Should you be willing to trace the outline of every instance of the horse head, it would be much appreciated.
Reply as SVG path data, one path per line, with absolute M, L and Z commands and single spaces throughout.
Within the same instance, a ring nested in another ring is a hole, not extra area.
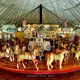
M 65 49 L 61 52 L 64 54 L 64 59 L 65 61 L 68 60 L 69 55 L 70 51 Z
M 19 45 L 16 45 L 14 51 L 15 54 L 20 54 L 21 53 L 21 49 L 20 49 Z
M 26 49 L 26 46 L 23 46 L 22 49 L 22 53 L 25 53 Z

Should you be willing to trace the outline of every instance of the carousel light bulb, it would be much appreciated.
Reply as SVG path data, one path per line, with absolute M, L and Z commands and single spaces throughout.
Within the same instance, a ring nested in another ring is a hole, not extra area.
M 20 26 L 18 29 L 18 31 L 21 31 L 22 30 Z
M 65 30 L 64 33 L 66 33 Z
M 47 27 L 48 29 L 49 25 L 44 25 L 46 29 Z
M 75 33 L 74 30 L 73 33 Z
M 73 31 L 73 28 L 71 28 L 70 31 Z

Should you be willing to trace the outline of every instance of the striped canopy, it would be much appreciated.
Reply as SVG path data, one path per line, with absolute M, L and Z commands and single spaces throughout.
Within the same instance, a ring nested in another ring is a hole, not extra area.
M 80 24 L 80 0 L 0 0 L 0 26 L 1 26 L 5 24 L 18 24 L 20 25 L 24 19 L 26 19 L 28 23 L 40 23 L 39 5 L 42 4 L 43 8 L 42 6 L 42 23 L 48 23 L 52 24 L 50 23 L 59 24 L 64 24 L 62 23 L 66 20 L 68 20 L 69 23 L 73 25 L 73 26 L 78 25 Z

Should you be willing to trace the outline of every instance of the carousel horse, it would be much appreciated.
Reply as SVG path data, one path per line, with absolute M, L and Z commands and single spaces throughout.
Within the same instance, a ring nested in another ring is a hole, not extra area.
M 26 46 L 23 46 L 22 49 L 21 53 L 23 54 L 18 54 L 17 57 L 17 69 L 21 68 L 20 67 L 20 63 L 21 61 L 24 68 L 25 70 L 26 67 L 24 63 L 23 64 L 24 59 L 28 60 L 32 60 L 32 61 L 34 64 L 37 70 L 39 70 L 38 66 L 37 68 L 38 63 L 38 59 L 37 61 L 36 56 L 40 56 L 40 52 L 39 49 L 40 51 L 40 46 L 37 45 L 36 44 L 31 52 L 25 52 Z M 18 48 L 19 50 L 19 45 Z M 23 52 L 25 53 L 22 53 Z
M 48 52 L 50 53 L 46 54 L 47 62 L 47 66 L 48 70 L 52 70 L 50 69 L 53 68 L 52 63 L 54 60 L 59 60 L 59 66 L 60 70 L 62 67 L 62 63 L 65 58 L 65 54 L 68 54 L 68 50 L 63 50 L 65 49 L 61 50 L 62 51 L 58 54 L 52 53 L 54 52 Z
M 14 52 L 13 51 L 10 47 L 6 49 L 6 55 L 7 53 L 6 57 L 10 57 L 10 60 L 11 62 L 14 61 Z
M 7 50 L 4 52 L 0 52 L 0 58 L 6 57 L 4 58 L 9 58 L 11 62 L 14 61 L 14 54 L 11 48 L 9 47 L 5 49 Z
M 76 53 L 75 46 L 73 43 L 71 49 L 70 47 L 70 52 L 72 56 L 72 64 L 74 65 L 75 53 Z
M 33 50 L 32 54 L 37 57 L 39 57 L 40 60 L 42 60 L 42 56 L 45 56 L 43 54 L 43 50 L 44 50 L 42 46 L 38 45 L 35 45 L 33 49 Z
M 39 69 L 37 65 L 38 65 L 38 60 L 36 59 L 36 55 L 33 55 L 37 53 L 37 51 L 33 50 L 32 53 L 29 52 L 25 52 L 24 54 L 19 54 L 19 55 L 17 55 L 17 69 L 19 69 L 20 68 L 20 62 L 22 62 L 22 65 L 23 65 L 24 69 L 26 68 L 25 64 L 23 62 L 25 58 L 26 60 L 32 60 L 33 63 L 33 62 L 37 70 L 39 70 Z M 34 54 L 33 53 L 34 53 Z
M 80 63 L 80 59 L 79 61 L 80 55 L 80 50 L 78 51 L 76 51 L 75 53 L 75 57 L 77 60 L 79 65 Z
M 6 49 L 7 48 L 6 44 L 2 46 L 2 51 L 4 52 Z
M 80 55 L 80 44 L 77 48 L 77 49 L 74 54 L 75 54 L 74 57 L 75 58 L 77 59 L 79 65 L 80 63 L 80 59 L 79 61 Z
M 6 52 L 0 52 L 0 58 L 6 57 L 6 54 L 5 56 Z
M 21 50 L 19 46 L 20 45 L 16 45 L 14 48 L 14 54 L 16 55 L 21 54 Z

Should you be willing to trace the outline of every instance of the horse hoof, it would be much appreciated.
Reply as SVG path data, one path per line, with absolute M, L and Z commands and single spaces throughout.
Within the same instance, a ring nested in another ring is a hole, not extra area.
M 48 70 L 51 70 L 49 67 Z
M 17 66 L 17 69 L 21 68 Z
M 38 68 L 37 70 L 39 70 Z
M 19 69 L 18 67 L 17 69 Z
M 24 71 L 26 68 L 27 67 L 24 67 Z
M 62 69 L 62 67 L 59 68 Z
M 56 69 L 54 66 L 53 69 Z
M 55 68 L 53 67 L 55 66 L 51 66 L 51 69 Z

